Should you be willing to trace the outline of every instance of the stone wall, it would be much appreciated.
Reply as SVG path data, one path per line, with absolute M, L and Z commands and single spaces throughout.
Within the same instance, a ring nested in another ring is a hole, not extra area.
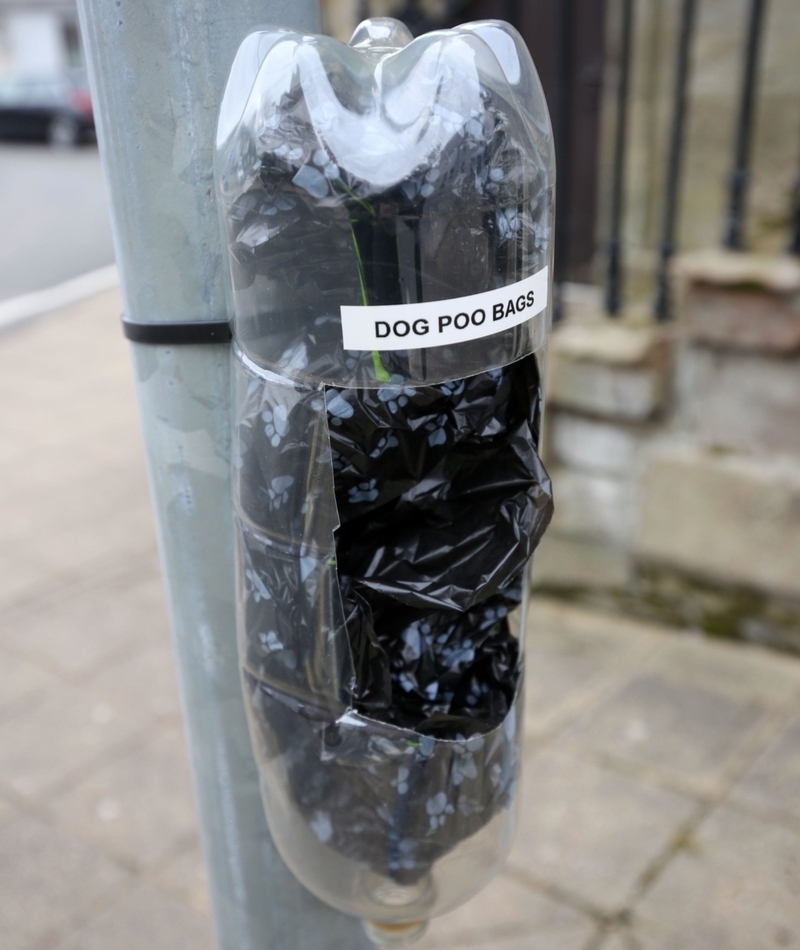
M 325 32 L 347 42 L 361 18 L 368 16 L 400 16 L 409 5 L 409 0 L 322 0 L 323 25 Z M 414 0 L 415 7 L 433 20 L 445 16 L 447 9 L 446 0 Z
M 553 334 L 548 387 L 546 458 L 555 483 L 557 515 L 533 565 L 535 586 L 593 602 L 613 602 L 635 612 L 693 626 L 713 634 L 743 637 L 800 649 L 800 261 L 707 251 L 680 260 L 680 321 L 668 330 L 633 320 L 613 324 L 591 306 L 567 306 L 569 317 Z

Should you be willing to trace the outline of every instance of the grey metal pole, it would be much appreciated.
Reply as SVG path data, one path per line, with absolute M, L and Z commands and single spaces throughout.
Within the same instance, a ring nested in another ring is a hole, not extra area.
M 230 950 L 361 950 L 370 946 L 358 922 L 326 908 L 297 883 L 277 855 L 265 823 L 245 719 L 236 647 L 229 444 L 229 354 L 227 345 L 157 346 L 134 344 L 132 349 L 167 588 L 219 949 Z M 212 153 L 217 109 L 228 70 L 242 37 L 265 22 L 318 30 L 319 5 L 311 0 L 174 0 L 153 4 L 132 0 L 78 0 L 97 115 L 99 140 L 111 199 L 113 230 L 127 316 L 138 322 L 168 322 L 225 319 L 220 235 L 213 192 Z

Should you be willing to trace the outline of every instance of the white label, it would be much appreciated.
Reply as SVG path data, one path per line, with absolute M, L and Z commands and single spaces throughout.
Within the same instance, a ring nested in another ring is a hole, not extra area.
M 344 349 L 354 351 L 384 351 L 418 349 L 447 345 L 483 338 L 523 324 L 542 312 L 548 305 L 548 267 L 528 278 L 503 288 L 469 296 L 440 301 L 370 307 L 358 306 L 341 306 Z

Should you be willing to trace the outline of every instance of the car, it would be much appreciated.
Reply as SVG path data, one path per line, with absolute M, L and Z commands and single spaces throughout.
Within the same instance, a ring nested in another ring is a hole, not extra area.
M 52 75 L 16 74 L 0 80 L 0 138 L 46 141 L 57 146 L 73 146 L 93 138 L 95 129 L 91 97 L 85 75 L 80 73 L 64 73 Z

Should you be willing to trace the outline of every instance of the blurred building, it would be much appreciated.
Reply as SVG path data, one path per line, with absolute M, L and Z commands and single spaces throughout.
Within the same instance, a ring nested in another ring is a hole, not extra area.
M 65 69 L 83 66 L 83 56 L 78 21 L 76 0 L 0 0 L 0 73 L 15 72 L 45 75 L 59 72 Z

